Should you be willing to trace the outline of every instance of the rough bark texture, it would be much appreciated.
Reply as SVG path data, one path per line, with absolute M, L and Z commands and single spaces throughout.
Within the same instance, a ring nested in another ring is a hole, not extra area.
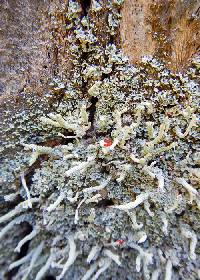
M 199 150 L 197 121 L 198 117 L 199 84 L 200 10 L 199 1 L 125 0 L 123 4 L 121 0 L 72 0 L 0 0 L 0 138 L 1 142 L 0 215 L 0 279 L 39 279 L 38 272 L 45 264 L 52 252 L 55 262 L 65 264 L 71 244 L 75 243 L 79 254 L 74 264 L 70 264 L 62 279 L 81 279 L 91 266 L 86 261 L 92 246 L 99 244 L 100 251 L 91 264 L 97 265 L 95 272 L 112 259 L 110 267 L 99 279 L 185 279 L 193 280 L 200 277 L 198 232 L 200 228 L 199 221 Z M 128 203 L 145 194 L 148 186 L 150 205 L 140 206 L 135 210 L 139 223 L 128 213 L 109 207 Z M 28 198 L 21 179 L 23 174 L 32 197 L 40 197 L 40 202 L 31 208 L 21 207 L 22 211 L 2 221 L 2 217 Z M 78 163 L 76 156 L 83 162 L 95 157 L 95 167 L 88 170 L 85 178 L 78 168 L 77 177 L 66 176 Z M 101 198 L 85 204 L 83 189 L 100 185 L 108 180 L 109 184 L 98 192 Z M 29 254 L 35 248 L 36 261 L 31 268 L 31 259 L 12 270 L 9 265 Z M 53 279 L 62 274 L 62 268 L 52 264 L 40 279 Z M 24 244 L 19 252 L 13 252 L 18 243 L 35 229 L 39 232 L 37 236 Z M 47 210 L 60 195 L 64 197 L 59 207 L 49 214 Z M 4 228 L 16 217 L 22 218 L 3 236 Z M 157 185 L 161 186 L 163 177 L 167 193 L 155 191 Z M 75 195 L 80 192 L 80 196 L 73 203 L 68 188 Z M 74 213 L 79 208 L 79 223 L 75 223 Z M 34 157 L 38 146 L 50 149 L 42 150 Z M 37 255 L 37 246 L 42 246 L 43 252 Z M 94 271 L 87 279 L 97 279 Z M 108 257 L 106 248 L 116 254 Z M 106 150 L 113 143 L 113 154 Z M 118 254 L 123 264 L 119 267 L 119 261 Z M 78 140 L 70 139 L 78 134 Z M 6 197 L 15 193 L 15 198 Z M 70 128 L 75 123 L 78 128 Z M 69 156 L 74 151 L 74 158 Z
M 163 1 L 158 0 L 154 1 L 149 0 L 145 1 L 131 0 L 126 0 L 121 12 L 122 18 L 120 25 L 121 44 L 123 50 L 128 56 L 132 63 L 138 63 L 142 56 L 147 55 L 154 55 L 164 61 L 169 68 L 175 71 L 184 71 L 190 63 L 192 57 L 199 52 L 200 46 L 200 29 L 199 14 L 200 12 L 199 1 L 181 1 L 177 0 Z

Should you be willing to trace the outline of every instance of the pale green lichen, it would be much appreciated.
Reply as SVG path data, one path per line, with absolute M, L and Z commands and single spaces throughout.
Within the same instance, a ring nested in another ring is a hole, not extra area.
M 9 268 L 20 267 L 14 279 L 39 279 L 49 273 L 61 279 L 97 279 L 101 274 L 104 280 L 115 276 L 119 268 L 121 273 L 117 279 L 132 279 L 133 275 L 138 279 L 197 279 L 198 258 L 199 250 L 196 235 L 200 227 L 198 220 L 199 193 L 198 188 L 199 180 L 197 167 L 199 150 L 197 142 L 199 108 L 198 107 L 199 89 L 195 81 L 198 77 L 198 60 L 194 60 L 194 64 L 187 75 L 173 74 L 153 57 L 144 57 L 138 68 L 129 64 L 128 60 L 112 42 L 106 46 L 98 44 L 95 32 L 95 22 L 91 23 L 88 15 L 80 19 L 81 8 L 77 1 L 69 1 L 67 17 L 70 34 L 67 40 L 71 42 L 70 48 L 73 58 L 74 69 L 69 81 L 57 76 L 52 83 L 52 92 L 48 98 L 62 90 L 64 94 L 55 108 L 47 111 L 37 110 L 36 121 L 30 123 L 25 137 L 19 137 L 15 144 L 32 150 L 32 153 L 20 150 L 17 162 L 18 173 L 26 172 L 30 165 L 38 163 L 35 168 L 28 189 L 30 193 L 29 202 L 23 200 L 28 194 L 20 185 L 21 202 L 9 213 L 1 217 L 0 222 L 9 222 L 1 231 L 2 238 L 16 224 L 28 219 L 20 214 L 28 210 L 33 231 L 18 243 L 17 250 L 25 240 L 30 240 L 31 251 L 19 261 L 13 262 Z M 108 33 L 114 34 L 119 19 L 118 10 L 123 1 L 108 1 Z M 101 12 L 102 1 L 93 1 L 92 8 L 96 14 Z M 53 146 L 45 146 L 44 141 L 59 137 L 59 142 Z M 22 122 L 24 126 L 29 114 L 24 117 L 21 113 L 15 118 Z M 30 210 L 30 201 L 35 202 Z M 4 161 L 4 167 L 11 163 Z M 191 223 L 192 231 L 186 225 Z M 13 175 L 7 180 L 12 182 Z M 184 260 L 185 267 L 180 266 Z M 185 239 L 190 243 L 185 245 Z

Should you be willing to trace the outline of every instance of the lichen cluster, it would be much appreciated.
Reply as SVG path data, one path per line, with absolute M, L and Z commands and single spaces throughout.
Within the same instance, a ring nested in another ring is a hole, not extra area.
M 197 57 L 186 74 L 173 73 L 154 57 L 144 57 L 138 66 L 130 65 L 127 59 L 114 43 L 110 43 L 105 46 L 99 42 L 95 22 L 91 22 L 89 16 L 80 17 L 81 8 L 77 1 L 69 1 L 66 17 L 66 27 L 69 31 L 67 39 L 71 44 L 69 50 L 74 67 L 69 81 L 57 76 L 51 83 L 52 90 L 49 96 L 56 95 L 60 102 L 50 112 L 41 114 L 42 109 L 37 111 L 34 125 L 39 136 L 34 138 L 20 137 L 19 143 L 24 150 L 19 152 L 17 175 L 21 174 L 18 194 L 7 193 L 3 200 L 16 204 L 15 208 L 0 218 L 2 226 L 0 233 L 1 240 L 7 236 L 11 237 L 15 225 L 27 221 L 33 229 L 17 245 L 14 251 L 18 251 L 29 240 L 29 249 L 26 256 L 10 263 L 10 270 L 19 267 L 13 279 L 42 279 L 46 275 L 52 275 L 59 279 L 108 279 L 197 279 L 199 275 L 198 264 L 199 245 L 197 241 L 197 234 L 200 228 L 199 217 L 200 200 L 198 191 L 200 175 L 199 171 L 200 155 L 198 139 L 199 101 L 199 89 L 198 85 L 200 62 Z M 105 6 L 109 11 L 107 33 L 113 36 L 117 30 L 120 16 L 119 11 L 122 1 L 112 0 Z M 104 7 L 101 1 L 92 1 L 91 13 L 101 13 Z M 56 139 L 52 144 L 43 144 L 50 137 Z M 31 179 L 26 181 L 28 170 L 32 172 Z M 19 115 L 23 123 L 25 117 Z

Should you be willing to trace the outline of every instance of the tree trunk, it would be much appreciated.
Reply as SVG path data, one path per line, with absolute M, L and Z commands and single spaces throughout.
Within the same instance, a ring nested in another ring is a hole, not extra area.
M 97 279 L 102 267 L 101 279 L 197 279 L 200 275 L 198 263 L 199 246 L 197 239 L 200 226 L 198 213 L 200 203 L 198 190 L 199 184 L 199 144 L 198 140 L 199 92 L 200 6 L 199 1 L 157 0 L 109 0 L 22 0 L 0 0 L 0 28 L 1 78 L 0 82 L 1 122 L 0 130 L 1 145 L 0 234 L 0 279 L 57 279 L 81 279 L 91 267 L 95 267 L 93 273 L 86 279 Z M 24 243 L 19 252 L 13 252 L 20 240 L 35 231 L 39 234 Z M 89 253 L 95 244 L 100 247 L 90 265 L 86 261 Z M 39 202 L 23 206 L 19 203 L 29 199 L 29 191 L 32 198 L 38 198 Z M 29 254 L 30 258 L 15 267 L 11 264 Z M 79 253 L 77 258 L 73 256 L 74 242 Z M 97 192 L 83 189 L 99 186 Z M 6 226 L 13 221 L 13 226 L 6 232 Z M 40 255 L 38 246 L 43 247 Z M 2 216 L 9 212 L 12 216 Z M 16 206 L 16 213 L 11 213 Z M 136 201 L 135 205 L 127 205 Z
M 179 71 L 184 72 L 189 65 L 193 56 L 198 54 L 200 45 L 199 44 L 200 39 L 199 24 L 199 1 L 148 1 L 126 0 L 121 13 L 122 14 L 122 18 L 120 26 L 121 42 L 121 46 L 125 54 L 127 54 L 132 63 L 138 63 L 143 55 L 154 55 L 165 63 L 168 68 L 174 71 Z

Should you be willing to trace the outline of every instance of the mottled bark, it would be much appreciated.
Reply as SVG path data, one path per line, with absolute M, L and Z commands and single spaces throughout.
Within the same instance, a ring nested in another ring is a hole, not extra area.
M 192 57 L 200 52 L 200 21 L 199 17 L 200 11 L 200 6 L 199 1 L 184 1 L 174 0 L 166 1 L 158 0 L 154 1 L 150 0 L 145 1 L 141 0 L 126 0 L 121 12 L 122 16 L 120 27 L 121 46 L 123 50 L 128 56 L 131 62 L 135 63 L 139 62 L 140 58 L 145 55 L 153 55 L 164 61 L 169 68 L 175 71 L 179 70 L 183 71 L 187 68 L 191 61 Z

